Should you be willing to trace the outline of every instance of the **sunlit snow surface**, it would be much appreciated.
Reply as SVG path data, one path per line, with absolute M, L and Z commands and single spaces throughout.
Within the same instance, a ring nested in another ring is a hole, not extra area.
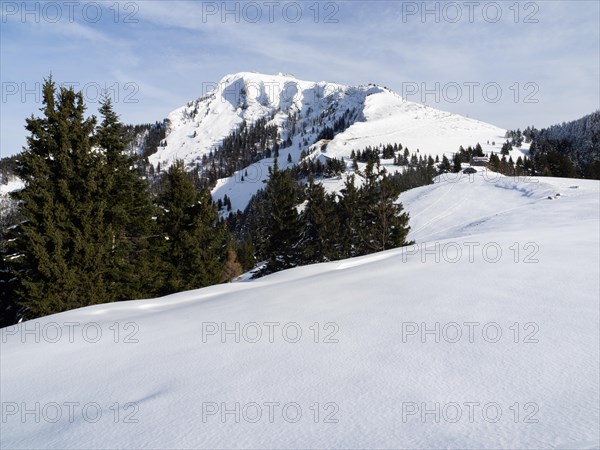
M 458 180 L 440 179 L 434 184 L 404 193 L 400 198 L 411 215 L 411 237 L 417 245 L 354 259 L 298 268 L 253 281 L 222 285 L 163 298 L 94 306 L 52 316 L 1 330 L 1 448 L 44 448 L 71 449 L 130 448 L 599 448 L 599 182 L 542 177 L 533 181 L 479 174 Z M 220 336 L 226 326 L 231 333 Z

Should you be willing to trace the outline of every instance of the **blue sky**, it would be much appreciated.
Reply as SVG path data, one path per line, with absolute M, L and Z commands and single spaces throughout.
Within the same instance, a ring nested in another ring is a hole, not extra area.
M 39 85 L 50 72 L 56 81 L 83 89 L 91 113 L 96 113 L 98 88 L 108 87 L 117 111 L 125 123 L 145 123 L 163 119 L 172 110 L 203 94 L 208 84 L 217 82 L 226 74 L 244 71 L 293 73 L 299 79 L 355 84 L 376 83 L 390 88 L 412 100 L 512 129 L 532 124 L 538 127 L 575 119 L 600 108 L 600 1 L 483 2 L 416 2 L 330 1 L 184 2 L 139 1 L 131 2 L 24 2 L 2 1 L 0 56 L 2 91 L 0 125 L 0 155 L 14 154 L 25 144 L 24 118 L 39 112 Z

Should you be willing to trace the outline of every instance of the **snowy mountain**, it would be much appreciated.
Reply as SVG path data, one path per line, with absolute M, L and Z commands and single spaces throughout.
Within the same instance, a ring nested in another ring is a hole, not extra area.
M 406 100 L 388 89 L 372 85 L 355 87 L 325 82 L 302 81 L 286 75 L 272 75 L 244 72 L 225 76 L 210 93 L 168 114 L 169 129 L 164 144 L 149 160 L 166 168 L 177 159 L 182 159 L 189 165 L 199 162 L 202 156 L 217 148 L 221 141 L 245 121 L 252 124 L 261 118 L 268 118 L 271 124 L 278 126 L 282 140 L 292 138 L 292 149 L 307 149 L 303 141 L 312 145 L 323 128 L 333 125 L 347 110 L 351 112 L 345 132 L 336 135 L 327 147 L 327 154 L 333 157 L 349 157 L 352 150 L 360 150 L 368 146 L 400 142 L 414 150 L 418 148 L 425 154 L 438 155 L 454 153 L 460 145 L 486 144 L 487 140 L 500 142 L 506 130 L 476 120 L 445 112 Z M 290 129 L 288 119 L 289 115 L 299 115 L 294 130 Z
M 352 152 L 372 146 L 400 143 L 414 152 L 418 150 L 423 155 L 452 157 L 459 147 L 480 144 L 485 152 L 499 152 L 506 130 L 472 119 L 408 101 L 387 88 L 371 85 L 354 87 L 325 82 L 302 81 L 287 75 L 271 75 L 243 72 L 224 77 L 208 94 L 170 113 L 167 120 L 167 134 L 161 146 L 149 159 L 154 166 L 163 170 L 178 159 L 184 160 L 190 168 L 202 163 L 202 159 L 219 148 L 224 139 L 236 130 L 243 123 L 252 124 L 262 119 L 277 127 L 280 139 L 284 144 L 280 150 L 280 163 L 285 163 L 290 155 L 294 164 L 300 161 L 303 150 L 309 158 L 349 158 Z M 273 158 L 265 158 L 248 168 L 244 167 L 230 177 L 219 180 L 213 194 L 216 199 L 226 195 L 232 199 L 233 210 L 243 210 L 251 196 L 261 187 Z M 327 128 L 334 132 L 332 139 L 320 139 Z M 241 183 L 242 175 L 247 172 L 246 183 Z
M 600 187 L 597 181 L 552 178 L 516 179 L 488 173 L 437 179 L 435 184 L 404 192 L 400 199 L 411 216 L 411 237 L 416 245 L 358 258 L 288 270 L 255 281 L 226 284 L 155 299 L 99 305 L 54 315 L 1 330 L 1 338 L 2 448 L 464 448 L 599 448 L 599 268 Z

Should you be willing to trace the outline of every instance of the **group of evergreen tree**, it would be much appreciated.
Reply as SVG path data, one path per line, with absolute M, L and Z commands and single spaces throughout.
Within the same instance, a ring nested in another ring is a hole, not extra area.
M 529 125 L 521 134 L 520 130 L 507 132 L 507 138 L 511 139 L 510 143 L 514 145 L 524 141 L 530 143 L 530 155 L 533 165 L 532 174 L 546 176 L 573 177 L 593 179 L 600 179 L 600 110 L 576 120 L 551 126 L 540 130 Z
M 357 166 L 357 162 L 365 163 L 369 163 L 373 164 L 380 163 L 380 149 L 371 147 L 372 146 L 367 146 L 365 149 L 356 151 L 353 150 L 350 156 L 356 168 Z
M 526 140 L 526 135 L 522 133 L 520 129 L 515 130 L 507 130 L 504 137 L 511 140 L 507 140 L 507 145 L 508 143 L 511 147 L 513 146 L 519 148 L 522 146 L 524 140 Z M 525 132 L 530 133 L 530 129 Z
M 0 237 L 2 237 L 2 230 L 9 226 L 18 222 L 18 214 L 16 202 L 8 196 L 2 195 L 4 196 L 0 196 Z M 17 179 L 16 171 L 17 165 L 17 156 L 11 156 L 0 159 L 0 185 L 4 184 L 5 185 Z
M 512 142 L 507 140 L 502 146 L 501 149 L 501 155 L 506 156 L 508 156 L 511 150 L 512 151 L 513 150 L 513 146 Z
M 409 149 L 396 142 L 395 144 L 380 145 L 379 147 L 375 147 L 367 146 L 365 149 L 351 152 L 352 165 L 354 170 L 360 169 L 358 163 L 380 165 L 382 159 L 392 159 L 394 165 L 406 167 L 405 174 L 407 171 L 412 175 L 419 173 L 425 168 L 427 173 L 426 179 L 430 179 L 437 174 L 443 172 L 434 167 L 434 164 L 439 163 L 439 158 L 434 159 L 430 156 L 424 156 L 420 154 L 418 148 L 416 153 L 411 154 Z M 428 184 L 425 180 L 423 184 Z
M 158 149 L 163 144 L 166 137 L 166 121 L 161 122 L 156 122 L 153 124 L 129 125 L 124 125 L 124 132 L 128 142 L 130 142 L 132 153 L 137 152 L 138 148 L 140 150 L 139 154 L 145 161 L 151 155 L 155 153 Z
M 533 175 L 575 178 L 578 177 L 596 179 L 600 179 L 600 160 L 577 168 L 573 160 L 569 156 L 569 152 L 564 150 L 572 145 L 568 142 L 560 143 L 549 141 L 533 141 L 530 147 L 530 157 L 533 163 L 532 172 Z
M 515 162 L 510 155 L 507 159 L 505 154 L 500 157 L 496 154 L 492 153 L 489 159 L 488 168 L 494 172 L 509 176 L 523 176 L 532 175 L 534 171 L 533 169 L 534 165 L 532 159 L 528 158 L 525 156 L 519 156 Z
M 99 110 L 101 120 L 85 116 L 85 107 L 82 94 L 63 88 L 57 89 L 51 78 L 43 85 L 43 116 L 27 118 L 28 146 L 17 158 L 16 174 L 25 182 L 25 188 L 13 194 L 18 206 L 19 221 L 10 227 L 3 227 L 0 260 L 0 307 L 1 327 L 21 319 L 27 319 L 98 303 L 156 296 L 187 289 L 202 287 L 223 280 L 223 274 L 237 264 L 229 251 L 232 246 L 224 224 L 220 222 L 208 191 L 198 191 L 180 163 L 169 168 L 161 195 L 151 196 L 147 182 L 139 174 L 136 160 L 127 149 L 126 130 L 113 110 L 109 98 L 103 101 Z
M 346 171 L 346 164 L 343 158 L 341 160 L 336 158 L 327 158 L 324 163 L 319 159 L 314 160 L 312 159 L 304 159 L 292 169 L 297 179 L 307 179 L 311 176 L 314 178 L 329 178 L 339 176 Z
M 391 176 L 376 162 L 368 162 L 363 172 L 358 172 L 363 181 L 359 187 L 354 175 L 348 177 L 342 190 L 335 194 L 328 194 L 321 183 L 316 183 L 311 174 L 306 185 L 298 181 L 293 170 L 280 170 L 276 161 L 265 189 L 259 192 L 251 201 L 241 220 L 236 224 L 241 231 L 240 238 L 244 242 L 250 235 L 255 245 L 255 261 L 266 261 L 264 268 L 259 272 L 260 276 L 300 265 L 340 259 L 367 254 L 405 245 L 408 232 L 408 214 L 403 212 L 402 206 L 396 203 L 400 191 L 398 178 Z
M 224 178 L 232 175 L 237 171 L 262 159 L 277 156 L 280 148 L 278 128 L 274 125 L 268 125 L 269 118 L 260 118 L 251 126 L 244 120 L 237 130 L 224 139 L 220 147 L 202 158 L 199 175 L 207 178 L 209 186 L 213 186 L 219 178 Z
M 218 199 L 217 202 L 217 210 L 220 211 L 224 209 L 228 212 L 232 210 L 232 205 L 230 197 L 228 197 L 226 193 L 223 198 L 224 199 Z
M 462 167 L 462 163 L 467 163 L 471 161 L 475 157 L 481 157 L 485 156 L 485 155 L 481 146 L 478 142 L 474 147 L 468 146 L 466 149 L 462 146 L 459 147 L 458 151 L 454 154 L 452 164 L 449 171 L 456 173 L 460 172 Z M 444 156 L 442 163 L 445 167 L 446 165 L 447 158 Z M 450 166 L 449 161 L 447 166 Z
M 557 145 L 554 141 L 534 140 L 531 144 L 529 151 L 529 158 L 524 155 L 518 157 L 515 162 L 509 154 L 513 148 L 511 141 L 506 141 L 502 146 L 500 153 L 501 157 L 492 152 L 489 159 L 488 169 L 509 176 L 519 176 L 523 175 L 536 176 L 548 176 L 572 178 L 582 177 L 582 173 L 578 171 L 575 165 L 567 152 L 556 149 L 561 147 L 564 149 L 567 144 Z M 597 178 L 600 174 L 595 174 L 593 165 L 587 166 L 588 172 L 584 178 Z

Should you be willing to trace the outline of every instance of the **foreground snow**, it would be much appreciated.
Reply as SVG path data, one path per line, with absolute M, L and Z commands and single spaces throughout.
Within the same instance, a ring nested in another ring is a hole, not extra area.
M 454 182 L 446 180 L 402 194 L 401 200 L 412 216 L 414 246 L 343 261 L 299 268 L 251 282 L 222 285 L 157 299 L 93 306 L 2 329 L 1 353 L 2 448 L 549 448 L 599 448 L 599 182 L 563 179 L 515 180 L 504 177 L 492 181 L 479 174 Z

